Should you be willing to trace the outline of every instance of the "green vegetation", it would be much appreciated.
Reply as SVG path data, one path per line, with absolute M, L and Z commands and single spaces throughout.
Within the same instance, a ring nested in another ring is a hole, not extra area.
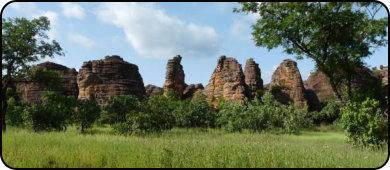
M 296 108 L 292 105 L 284 105 L 276 101 L 273 96 L 270 92 L 265 92 L 260 101 L 257 98 L 249 102 L 249 100 L 245 106 L 243 106 L 233 102 L 221 101 L 219 104 L 218 111 L 216 117 L 216 126 L 231 132 L 241 131 L 247 129 L 255 132 L 266 131 L 272 131 L 280 133 L 299 133 L 299 130 L 304 127 L 310 126 L 311 122 L 308 118 L 308 113 L 303 109 Z
M 74 122 L 79 124 L 79 125 L 81 128 L 81 133 L 85 133 L 85 129 L 90 128 L 95 121 L 99 118 L 100 114 L 100 107 L 97 103 L 95 99 L 92 97 L 88 100 L 80 100 L 77 102 L 77 106 L 76 111 L 74 115 Z
M 343 123 L 344 127 L 348 133 L 349 140 L 355 144 L 364 146 L 371 145 L 377 146 L 381 144 L 387 144 L 388 134 L 388 119 L 384 117 L 383 111 L 379 108 L 379 101 L 368 99 L 361 103 L 353 102 L 348 102 L 346 107 L 341 110 L 342 115 L 341 120 Z
M 34 131 L 43 131 L 58 130 L 56 131 L 66 130 L 67 126 L 70 122 L 71 116 L 73 115 L 76 102 L 75 98 L 72 96 L 63 96 L 50 91 L 43 92 L 42 99 L 43 99 L 42 103 L 32 104 L 31 107 L 28 107 L 28 118 L 27 123 L 29 123 Z
M 376 168 L 384 164 L 387 158 L 387 147 L 377 150 L 355 148 L 345 142 L 346 137 L 340 132 L 315 132 L 303 131 L 301 135 L 291 135 L 287 134 L 279 135 L 264 133 L 250 133 L 246 131 L 239 133 L 231 133 L 214 129 L 203 130 L 199 129 L 175 129 L 159 134 L 151 134 L 144 136 L 122 136 L 114 135 L 112 129 L 95 127 L 86 131 L 84 136 L 74 127 L 70 127 L 66 132 L 49 132 L 33 133 L 24 129 L 10 127 L 8 131 L 2 135 L 3 160 L 11 167 L 119 167 L 250 167 L 357 167 Z
M 2 90 L 2 108 L 1 117 L 2 131 L 6 130 L 5 116 L 7 112 L 7 103 L 9 96 L 4 93 L 10 88 L 12 91 L 16 91 L 15 83 L 20 79 L 24 79 L 24 75 L 29 71 L 30 64 L 46 57 L 53 57 L 56 55 L 63 55 L 61 46 L 54 40 L 48 43 L 49 37 L 46 35 L 48 30 L 50 30 L 50 22 L 47 17 L 41 17 L 36 19 L 28 20 L 25 18 L 2 18 Z
M 258 20 L 252 27 L 253 30 L 252 35 L 256 46 L 263 47 L 270 49 L 282 47 L 287 54 L 293 54 L 299 59 L 306 57 L 313 60 L 315 63 L 316 70 L 321 71 L 329 78 L 329 82 L 338 99 L 343 102 L 350 98 L 352 94 L 352 81 L 357 75 L 355 69 L 364 65 L 364 59 L 370 56 L 377 47 L 386 46 L 388 42 L 387 37 L 388 17 L 379 18 L 375 15 L 382 8 L 382 4 L 375 2 L 268 2 L 259 3 L 255 2 L 240 2 L 242 8 L 235 8 L 233 12 L 241 12 L 245 14 L 252 13 L 259 14 Z M 341 84 L 345 84 L 348 95 L 344 98 L 338 88 Z

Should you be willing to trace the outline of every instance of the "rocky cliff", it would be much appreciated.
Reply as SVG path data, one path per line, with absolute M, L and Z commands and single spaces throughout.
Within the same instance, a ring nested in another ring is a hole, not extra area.
M 172 90 L 175 92 L 181 97 L 183 96 L 183 93 L 187 85 L 185 83 L 185 76 L 181 62 L 182 57 L 179 54 L 172 59 L 168 60 L 168 62 L 166 68 L 166 74 L 164 86 L 164 92 L 169 91 L 167 90 Z
M 388 85 L 388 66 L 385 67 L 381 65 L 380 67 L 380 71 L 382 80 L 382 82 L 384 85 Z
M 322 107 L 320 103 L 325 103 L 331 100 L 337 99 L 330 84 L 329 83 L 329 79 L 323 72 L 319 71 L 318 72 L 312 73 L 304 83 L 306 91 L 309 95 L 307 96 L 309 101 L 309 105 L 318 108 Z M 358 67 L 354 70 L 357 76 L 354 76 L 351 82 L 352 88 L 353 90 L 360 89 L 372 88 L 372 86 L 382 80 L 369 69 L 365 67 Z M 343 91 L 345 86 L 345 82 L 339 85 L 339 91 Z
M 277 100 L 283 103 L 293 102 L 295 104 L 302 107 L 307 105 L 307 101 L 305 98 L 304 90 L 305 91 L 303 83 L 300 72 L 295 61 L 289 59 L 285 59 L 275 71 L 272 76 L 271 82 L 269 87 Z
M 183 93 L 183 98 L 186 99 L 190 99 L 192 100 L 197 94 L 202 93 L 204 88 L 202 84 L 192 84 L 188 85 L 185 89 Z
M 55 87 L 56 91 L 64 95 L 72 95 L 76 97 L 77 97 L 78 93 L 77 82 L 77 72 L 74 68 L 72 69 L 62 65 L 51 62 L 45 62 L 40 64 L 39 64 L 35 67 L 43 67 L 43 68 L 51 71 L 55 71 L 59 73 L 59 81 L 60 87 Z M 43 88 L 38 82 L 28 81 L 30 82 L 25 82 L 20 84 L 19 87 L 21 88 L 22 94 L 22 98 L 27 101 L 29 102 L 33 102 L 33 103 L 41 101 L 41 94 L 44 90 L 44 86 Z
M 209 81 L 209 83 L 206 87 L 203 92 L 207 97 L 208 101 L 216 106 L 219 98 L 222 97 L 227 100 L 241 102 L 242 104 L 247 93 L 246 89 L 245 78 L 241 66 L 236 59 L 227 57 L 222 55 L 218 60 L 217 65 Z
M 146 94 L 149 96 L 161 94 L 163 94 L 163 90 L 164 92 L 163 88 L 153 85 L 148 84 L 150 85 L 145 86 Z
M 261 71 L 257 63 L 251 58 L 246 61 L 246 62 L 244 74 L 245 76 L 245 83 L 247 84 L 248 88 L 248 97 L 251 98 L 255 97 L 257 91 L 263 89 L 263 81 L 261 78 Z
M 91 95 L 96 99 L 99 104 L 103 106 L 106 105 L 108 100 L 110 96 L 119 95 L 134 95 L 140 97 L 145 94 L 145 89 L 142 78 L 138 70 L 138 66 L 124 61 L 121 57 L 117 56 L 107 56 L 102 60 L 96 60 L 92 61 L 84 62 L 78 74 L 77 79 L 79 90 L 78 99 L 89 99 Z

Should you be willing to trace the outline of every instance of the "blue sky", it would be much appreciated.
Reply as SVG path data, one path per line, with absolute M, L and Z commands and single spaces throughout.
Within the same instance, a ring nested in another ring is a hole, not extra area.
M 250 35 L 251 31 L 250 26 L 256 21 L 257 15 L 253 14 L 247 15 L 232 13 L 232 8 L 241 6 L 237 3 L 227 2 L 151 3 L 98 3 L 82 2 L 76 3 L 44 2 L 14 2 L 5 7 L 2 17 L 25 17 L 29 19 L 44 15 L 51 20 L 52 28 L 48 33 L 49 37 L 58 41 L 64 50 L 66 56 L 58 56 L 49 60 L 79 70 L 84 61 L 101 59 L 108 55 L 119 55 L 125 60 L 138 66 L 145 85 L 150 84 L 162 86 L 165 79 L 165 71 L 167 60 L 179 54 L 183 57 L 182 62 L 185 74 L 186 84 L 201 83 L 206 86 L 215 67 L 219 56 L 223 55 L 236 58 L 244 70 L 246 60 L 251 57 L 259 64 L 262 78 L 265 84 L 269 83 L 274 69 L 286 58 L 295 59 L 293 55 L 285 54 L 280 47 L 269 51 L 265 48 L 255 47 Z M 368 66 L 372 67 L 381 65 L 388 66 L 388 47 L 378 48 L 373 55 L 365 60 Z M 314 64 L 311 59 L 296 60 L 304 81 L 314 69 Z M 378 15 L 382 17 L 388 15 L 383 7 Z

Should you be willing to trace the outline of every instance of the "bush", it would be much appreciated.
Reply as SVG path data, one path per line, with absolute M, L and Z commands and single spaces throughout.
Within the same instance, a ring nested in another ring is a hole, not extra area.
M 152 121 L 153 129 L 155 129 L 159 131 L 167 130 L 171 129 L 174 125 L 175 123 L 175 119 L 173 115 L 174 110 L 179 107 L 181 102 L 180 99 L 176 98 L 166 97 L 162 95 L 156 95 L 152 96 L 147 100 L 143 102 L 143 113 L 148 114 L 149 114 L 151 118 L 149 119 Z
M 8 107 L 6 117 L 6 123 L 7 125 L 16 126 L 24 126 L 26 119 L 25 113 L 26 114 L 25 108 L 28 107 L 27 103 L 23 101 L 21 101 L 17 102 L 14 97 L 10 97 L 7 102 L 8 102 Z
M 42 103 L 34 104 L 28 108 L 29 120 L 33 130 L 36 131 L 45 131 L 58 130 L 56 131 L 66 130 L 66 127 L 70 122 L 71 115 L 74 113 L 74 109 L 76 100 L 73 96 L 62 96 L 50 91 L 45 91 L 42 96 Z
M 359 102 L 349 101 L 344 108 L 341 109 L 341 121 L 345 130 L 346 130 L 349 141 L 355 145 L 362 146 L 379 146 L 387 140 L 388 128 L 388 120 L 384 117 L 383 112 L 380 108 L 379 101 L 372 99 L 367 98 L 366 100 L 361 103 Z
M 245 113 L 245 108 L 239 104 L 235 102 L 226 101 L 224 100 L 220 100 L 218 104 L 218 111 L 216 115 L 216 127 L 218 127 L 228 131 L 228 132 L 232 132 L 241 131 L 246 128 L 246 122 L 244 121 L 247 121 Z
M 173 112 L 174 118 L 175 116 L 176 125 L 180 127 L 187 127 L 185 128 L 194 127 L 209 127 L 213 126 L 214 122 L 214 116 L 210 114 L 211 108 L 211 106 L 207 103 L 206 98 L 206 96 L 202 94 L 198 94 L 193 100 L 193 101 L 186 100 L 181 102 L 179 106 Z
M 330 101 L 332 102 L 328 102 L 326 106 L 320 111 L 318 111 L 312 112 L 312 118 L 314 122 L 318 124 L 323 123 L 330 124 L 334 122 L 335 120 L 339 118 L 340 108 L 340 103 L 339 103 L 335 101 Z
M 81 129 L 81 133 L 85 133 L 85 129 L 90 128 L 95 121 L 96 120 L 99 118 L 101 109 L 100 108 L 95 99 L 92 97 L 91 99 L 87 100 L 79 100 L 77 103 L 77 107 L 76 112 L 74 116 L 74 121 L 80 125 Z
M 306 127 L 310 125 L 310 121 L 307 117 L 306 119 L 307 111 L 304 109 L 295 108 L 292 104 L 288 105 L 284 105 L 276 101 L 273 96 L 270 92 L 265 92 L 261 100 L 257 99 L 250 102 L 247 102 L 247 106 L 242 106 L 233 102 L 224 101 L 219 104 L 216 122 L 217 127 L 225 129 L 231 132 L 234 131 L 241 131 L 244 129 L 248 129 L 254 132 L 265 131 L 277 131 L 285 133 L 298 133 L 300 128 Z
M 175 125 L 175 120 L 172 114 L 174 110 L 180 106 L 180 99 L 176 97 L 168 95 L 168 97 L 161 95 L 155 95 L 141 102 L 134 98 L 130 97 L 126 97 L 122 96 L 113 100 L 117 102 L 111 102 L 107 110 L 110 114 L 120 118 L 113 122 L 113 127 L 116 132 L 120 134 L 132 134 L 136 133 L 159 132 L 170 129 Z M 123 107 L 120 109 L 114 108 L 114 104 L 117 107 Z
M 152 132 L 160 132 L 161 130 L 158 126 L 154 126 L 152 122 L 153 122 L 150 115 L 148 114 L 142 113 L 139 113 L 135 114 L 129 114 L 126 122 L 117 123 L 113 125 L 113 128 L 117 133 L 125 135 L 134 134 L 144 134 Z
M 134 96 L 130 95 L 119 95 L 110 98 L 104 112 L 103 113 L 102 117 L 105 119 L 100 121 L 102 121 L 111 124 L 113 124 L 121 122 L 126 122 L 126 117 L 127 113 L 132 112 L 136 112 L 141 110 L 141 104 L 139 100 Z

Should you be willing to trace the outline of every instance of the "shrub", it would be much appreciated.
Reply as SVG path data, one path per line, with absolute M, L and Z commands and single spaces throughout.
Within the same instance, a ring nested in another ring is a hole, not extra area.
M 151 132 L 159 132 L 170 129 L 175 125 L 175 120 L 172 113 L 175 109 L 179 107 L 180 103 L 180 99 L 175 97 L 169 96 L 167 97 L 163 95 L 154 95 L 141 102 L 138 102 L 135 106 L 135 104 L 127 109 L 116 109 L 123 113 L 118 114 L 112 111 L 115 109 L 106 110 L 112 112 L 111 115 L 119 115 L 123 116 L 120 121 L 113 122 L 113 127 L 116 132 L 120 134 L 148 133 Z M 119 103 L 125 103 L 124 101 Z M 113 107 L 110 104 L 109 107 Z M 130 99 L 126 101 L 131 101 Z
M 99 118 L 101 109 L 100 108 L 95 99 L 92 97 L 91 99 L 87 100 L 79 100 L 77 103 L 77 107 L 76 112 L 74 116 L 74 121 L 80 125 L 81 129 L 81 133 L 85 133 L 85 129 L 92 127 L 91 126 L 95 121 L 95 120 Z
M 244 121 L 247 121 L 245 113 L 245 108 L 239 104 L 235 102 L 226 101 L 224 100 L 220 100 L 218 104 L 218 111 L 216 117 L 216 127 L 218 127 L 228 131 L 231 132 L 241 131 L 246 128 L 246 122 Z
M 175 120 L 173 115 L 173 111 L 178 107 L 179 107 L 181 101 L 179 99 L 175 98 L 166 97 L 162 95 L 156 95 L 152 96 L 147 100 L 143 102 L 143 113 L 148 114 L 149 114 L 151 118 L 152 124 L 155 128 L 153 129 L 158 129 L 159 131 L 172 129 L 171 128 L 175 125 Z
M 217 126 L 229 131 L 241 131 L 244 129 L 248 129 L 254 132 L 265 131 L 277 131 L 285 133 L 298 133 L 300 128 L 310 126 L 310 120 L 306 116 L 308 112 L 304 109 L 295 108 L 292 104 L 288 105 L 284 105 L 276 101 L 273 96 L 270 92 L 265 92 L 261 99 L 262 100 L 256 99 L 250 102 L 247 102 L 247 106 L 242 106 L 233 102 L 224 101 L 219 104 L 216 122 Z
M 176 125 L 180 127 L 208 127 L 213 126 L 214 122 L 214 116 L 210 114 L 211 108 L 209 105 L 206 100 L 206 96 L 202 94 L 198 94 L 193 100 L 193 101 L 186 100 L 180 103 L 179 107 L 176 108 L 173 112 L 174 118 L 175 116 Z
M 349 101 L 344 108 L 341 109 L 341 120 L 344 128 L 347 132 L 348 139 L 355 145 L 366 146 L 380 146 L 383 142 L 387 141 L 388 125 L 388 120 L 384 116 L 382 111 L 379 106 L 379 101 L 372 99 L 367 98 L 366 100 L 361 103 L 359 102 Z
M 101 121 L 111 124 L 113 124 L 126 121 L 126 114 L 130 112 L 136 112 L 140 110 L 141 110 L 141 104 L 139 100 L 134 96 L 130 95 L 120 95 L 112 97 L 108 100 L 108 104 L 105 109 L 105 111 L 102 116 L 102 117 L 106 119 Z
M 58 130 L 56 131 L 66 130 L 66 127 L 70 122 L 71 115 L 73 114 L 76 100 L 73 96 L 62 96 L 50 91 L 45 91 L 42 96 L 42 103 L 34 104 L 30 107 L 28 109 L 30 123 L 34 131 L 43 131 Z
M 7 125 L 16 126 L 24 126 L 25 120 L 26 122 L 25 112 L 25 108 L 28 106 L 26 102 L 25 101 L 21 101 L 17 102 L 14 97 L 10 97 L 7 102 L 8 102 L 8 108 L 6 116 L 6 121 Z
M 117 133 L 125 135 L 136 134 L 144 134 L 152 132 L 157 132 L 161 131 L 161 129 L 154 125 L 152 120 L 150 114 L 142 113 L 139 113 L 135 114 L 129 114 L 126 122 L 122 122 L 114 124 L 113 128 Z
M 318 111 L 312 112 L 312 115 L 311 115 L 314 122 L 318 124 L 321 123 L 325 123 L 330 124 L 334 122 L 335 120 L 339 118 L 340 108 L 340 103 L 339 103 L 335 101 L 330 101 L 332 102 L 328 102 L 326 106 L 320 111 Z

